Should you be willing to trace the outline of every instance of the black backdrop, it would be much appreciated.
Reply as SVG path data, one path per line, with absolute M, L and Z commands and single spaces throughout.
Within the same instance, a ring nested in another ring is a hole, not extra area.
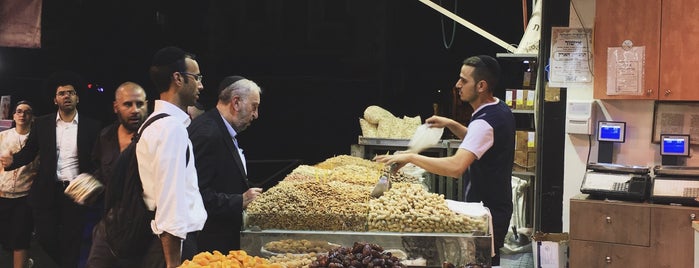
M 71 0 L 55 1 L 45 0 L 42 7 L 42 49 L 0 48 L 0 94 L 13 94 L 13 103 L 20 99 L 33 100 L 39 115 L 56 110 L 42 89 L 44 79 L 57 70 L 73 70 L 83 75 L 86 81 L 103 87 L 104 91 L 81 89 L 79 110 L 81 114 L 99 119 L 106 123 L 114 119 L 111 107 L 114 87 L 125 81 L 134 81 L 150 89 L 147 70 L 152 54 L 165 45 L 176 45 L 197 55 L 204 78 L 204 87 L 200 101 L 209 109 L 216 103 L 216 88 L 221 78 L 228 75 L 242 75 L 257 82 L 263 89 L 260 118 L 238 138 L 249 160 L 298 159 L 303 163 L 312 164 L 334 155 L 347 154 L 360 133 L 358 121 L 367 105 L 379 105 L 399 116 L 420 116 L 424 119 L 432 115 L 432 102 L 450 103 L 450 92 L 457 78 L 461 62 L 466 57 L 478 54 L 493 55 L 507 51 L 457 23 L 452 46 L 445 47 L 452 37 L 453 22 L 425 5 L 416 0 L 257 0 L 145 1 L 141 0 L 99 1 Z M 521 1 L 492 0 L 488 1 L 458 1 L 457 14 L 507 42 L 517 44 L 523 32 Z M 434 1 L 453 11 L 456 0 Z M 149 100 L 158 96 L 149 91 Z

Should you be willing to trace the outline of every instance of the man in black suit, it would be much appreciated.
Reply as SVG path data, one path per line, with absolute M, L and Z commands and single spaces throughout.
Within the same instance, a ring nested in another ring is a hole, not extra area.
M 37 175 L 29 192 L 28 201 L 33 210 L 36 237 L 47 254 L 61 267 L 78 267 L 83 230 L 86 220 L 86 207 L 76 203 L 64 193 L 65 187 L 80 174 L 93 172 L 96 168 L 91 158 L 91 154 L 95 140 L 101 128 L 100 122 L 78 114 L 77 107 L 79 100 L 77 90 L 81 85 L 80 80 L 76 74 L 62 73 L 52 77 L 50 91 L 54 95 L 53 100 L 58 109 L 57 112 L 36 118 L 25 147 L 13 156 L 3 151 L 0 161 L 7 170 L 12 170 L 31 162 L 38 154 L 40 162 Z
M 242 211 L 262 192 L 261 188 L 251 188 L 248 181 L 245 160 L 242 149 L 238 146 L 236 135 L 245 130 L 258 115 L 258 108 L 260 104 L 260 87 L 252 81 L 238 76 L 225 77 L 219 87 L 218 103 L 215 108 L 196 118 L 188 128 L 189 135 L 192 142 L 199 183 L 200 190 L 208 216 L 207 220 L 203 229 L 199 234 L 197 239 L 199 251 L 209 251 L 218 250 L 222 252 L 240 249 L 240 231 L 242 223 Z

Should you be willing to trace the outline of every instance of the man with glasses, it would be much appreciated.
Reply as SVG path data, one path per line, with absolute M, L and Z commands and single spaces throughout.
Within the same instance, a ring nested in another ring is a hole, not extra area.
M 80 101 L 76 91 L 83 83 L 77 74 L 70 72 L 61 72 L 53 75 L 49 80 L 49 87 L 54 103 L 58 108 L 57 112 L 36 118 L 34 126 L 27 139 L 26 145 L 12 156 L 4 152 L 0 159 L 6 170 L 12 170 L 29 163 L 39 156 L 40 162 L 38 169 L 38 174 L 31 187 L 28 201 L 33 210 L 36 237 L 44 250 L 60 267 L 78 267 L 83 230 L 87 219 L 87 207 L 79 204 L 64 194 L 65 188 L 81 173 L 92 173 L 95 169 L 91 156 L 94 143 L 101 127 L 100 122 L 78 114 L 77 106 Z
M 31 234 L 33 230 L 33 222 L 30 208 L 27 202 L 29 190 L 37 173 L 38 157 L 28 164 L 12 171 L 0 171 L 0 244 L 13 254 L 13 268 L 23 268 L 29 266 L 29 259 L 28 250 L 30 246 Z M 13 118 L 16 127 L 0 132 L 0 151 L 18 152 L 26 142 L 33 121 L 32 108 L 29 102 L 21 101 L 17 103 Z
M 464 196 L 466 202 L 483 202 L 484 206 L 489 208 L 492 215 L 494 247 L 495 255 L 492 260 L 493 267 L 499 265 L 499 249 L 504 245 L 504 241 L 513 211 L 511 178 L 514 159 L 515 128 L 514 117 L 509 107 L 501 100 L 495 97 L 493 91 L 497 88 L 501 70 L 497 61 L 489 55 L 472 56 L 464 60 L 456 86 L 461 100 L 470 104 L 474 110 L 468 127 L 448 118 L 433 116 L 425 121 L 432 127 L 446 127 L 455 135 L 463 140 L 456 153 L 452 156 L 441 158 L 430 157 L 412 153 L 407 153 L 392 155 L 383 155 L 375 157 L 376 161 L 387 163 L 398 163 L 400 168 L 407 163 L 412 163 L 434 174 L 464 179 Z
M 246 162 L 241 148 L 236 140 L 236 136 L 249 127 L 258 117 L 261 89 L 255 82 L 239 76 L 228 76 L 219 85 L 218 103 L 215 108 L 194 120 L 188 129 L 193 144 L 200 189 L 208 214 L 206 225 L 197 237 L 199 250 L 212 252 L 216 250 L 223 252 L 240 249 L 240 233 L 243 211 L 262 192 L 261 188 L 251 187 L 247 177 Z
M 143 199 L 148 209 L 156 212 L 151 224 L 151 229 L 155 235 L 139 267 L 178 267 L 184 259 L 190 258 L 197 253 L 194 234 L 202 229 L 207 217 L 199 190 L 197 173 L 195 168 L 192 145 L 186 129 L 191 120 L 185 109 L 195 104 L 203 87 L 198 63 L 193 56 L 176 47 L 167 47 L 158 51 L 154 56 L 149 72 L 155 88 L 161 98 L 155 101 L 154 111 L 149 118 L 162 113 L 170 115 L 155 121 L 144 130 L 136 147 L 136 156 L 138 160 L 138 168 L 143 188 Z

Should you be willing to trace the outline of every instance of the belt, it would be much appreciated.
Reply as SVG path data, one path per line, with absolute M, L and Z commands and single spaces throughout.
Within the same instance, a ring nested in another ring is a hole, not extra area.
M 64 188 L 67 188 L 70 183 L 70 181 L 58 180 L 60 181 L 56 181 L 56 182 L 59 186 L 60 187 L 64 190 L 66 189 Z

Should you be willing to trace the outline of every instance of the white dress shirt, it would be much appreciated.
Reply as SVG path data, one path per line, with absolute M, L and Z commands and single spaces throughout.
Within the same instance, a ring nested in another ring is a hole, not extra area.
M 70 181 L 77 177 L 79 173 L 78 148 L 77 144 L 78 124 L 78 114 L 77 112 L 71 122 L 66 122 L 61 119 L 58 112 L 56 116 L 56 139 L 57 161 L 57 169 L 56 174 L 59 181 Z
M 239 147 L 239 143 L 238 145 L 237 140 L 235 137 L 237 136 L 237 132 L 233 129 L 229 122 L 221 115 L 221 117 L 233 141 L 237 151 L 241 159 L 245 173 L 247 175 L 246 159 L 243 153 L 243 149 Z
M 151 227 L 154 233 L 158 235 L 165 232 L 184 239 L 187 233 L 202 230 L 207 216 L 198 186 L 198 182 L 192 146 L 186 128 L 191 121 L 190 117 L 178 107 L 166 101 L 156 100 L 154 111 L 149 118 L 157 114 L 166 113 L 171 115 L 155 121 L 145 129 L 136 147 L 138 166 L 144 190 L 144 201 L 150 210 L 156 210 L 155 218 L 151 223 Z M 186 152 L 189 147 L 189 161 L 187 162 Z

